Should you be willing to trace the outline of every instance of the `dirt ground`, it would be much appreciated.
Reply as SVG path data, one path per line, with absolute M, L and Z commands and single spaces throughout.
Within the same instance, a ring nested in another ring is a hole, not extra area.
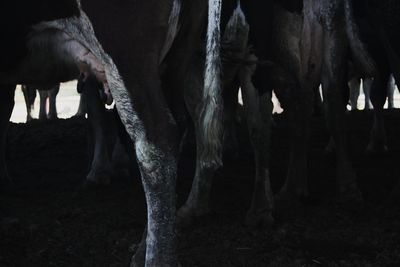
M 310 152 L 309 175 L 311 196 L 304 207 L 289 211 L 281 211 L 274 226 L 269 229 L 249 229 L 243 222 L 251 197 L 254 170 L 247 137 L 241 138 L 241 151 L 238 159 L 228 161 L 216 177 L 212 195 L 212 213 L 179 233 L 179 259 L 183 266 L 400 266 L 400 209 L 397 205 L 388 206 L 381 203 L 400 178 L 399 158 L 400 152 L 400 111 L 386 111 L 385 118 L 387 123 L 389 154 L 368 157 L 363 153 L 367 144 L 372 117 L 371 113 L 353 112 L 348 116 L 349 136 L 352 159 L 366 203 L 357 210 L 351 205 L 337 205 L 329 200 L 332 195 L 335 162 L 332 157 L 324 156 L 323 151 L 328 139 L 322 118 L 314 117 Z M 87 169 L 87 122 L 82 119 L 68 119 L 44 123 L 36 121 L 29 124 L 12 124 L 10 128 L 7 153 L 10 172 L 15 185 L 2 191 L 0 197 L 0 266 L 127 266 L 134 251 L 141 238 L 145 222 L 145 203 L 138 173 L 131 177 L 115 177 L 110 187 L 81 189 Z M 289 130 L 283 115 L 275 117 L 271 176 L 274 189 L 278 190 L 284 179 L 288 162 Z M 190 188 L 194 164 L 194 148 L 188 147 L 182 157 L 179 169 L 178 193 L 179 205 L 183 202 Z

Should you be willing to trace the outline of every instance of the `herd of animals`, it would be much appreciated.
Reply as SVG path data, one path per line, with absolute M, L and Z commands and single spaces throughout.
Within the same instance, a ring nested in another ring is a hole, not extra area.
M 234 120 L 237 116 L 238 90 L 242 91 L 244 112 L 255 160 L 254 190 L 246 221 L 251 226 L 263 226 L 272 224 L 276 203 L 296 203 L 308 195 L 307 172 L 307 146 L 310 135 L 310 120 L 322 85 L 323 104 L 327 127 L 332 138 L 330 143 L 337 159 L 336 190 L 337 200 L 343 202 L 363 202 L 347 149 L 345 119 L 350 90 L 357 92 L 362 78 L 374 109 L 374 119 L 368 151 L 383 152 L 387 150 L 385 130 L 382 112 L 386 99 L 392 93 L 386 88 L 393 73 L 392 86 L 400 79 L 400 39 L 397 35 L 400 29 L 400 2 L 396 0 L 268 0 L 261 1 L 241 0 L 144 0 L 130 1 L 80 0 L 40 1 L 18 0 L 1 2 L 0 11 L 1 34 L 5 37 L 0 44 L 1 51 L 9 51 L 0 57 L 0 136 L 0 178 L 3 182 L 9 179 L 5 162 L 5 150 L 7 126 L 13 109 L 16 84 L 24 84 L 28 112 L 31 108 L 32 88 L 48 89 L 40 97 L 50 99 L 50 113 L 41 112 L 41 117 L 55 118 L 56 114 L 54 97 L 61 82 L 80 78 L 78 88 L 83 94 L 82 100 L 91 121 L 95 143 L 91 168 L 86 180 L 95 183 L 108 183 L 109 175 L 105 169 L 110 161 L 109 152 L 104 144 L 105 128 L 118 126 L 106 124 L 101 110 L 113 100 L 120 119 L 133 145 L 126 147 L 120 142 L 116 142 L 117 149 L 135 155 L 140 171 L 147 204 L 147 226 L 141 243 L 132 259 L 132 266 L 178 266 L 177 252 L 176 223 L 188 223 L 209 211 L 209 200 L 213 177 L 222 164 L 222 153 L 229 149 L 235 138 Z M 276 93 L 287 115 L 291 128 L 292 141 L 286 181 L 279 193 L 274 196 L 270 184 L 272 89 Z M 196 139 L 196 168 L 191 191 L 185 204 L 177 210 L 175 187 L 180 146 L 190 122 L 194 124 Z M 399 187 L 392 192 L 393 197 L 400 194 Z M 358 93 L 351 93 L 353 100 Z

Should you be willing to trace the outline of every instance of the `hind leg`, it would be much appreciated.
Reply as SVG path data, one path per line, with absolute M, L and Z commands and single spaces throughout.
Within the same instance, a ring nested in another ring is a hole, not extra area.
M 273 107 L 271 98 L 272 96 L 270 92 L 265 94 L 264 97 L 260 97 L 259 93 L 253 85 L 252 78 L 254 72 L 254 68 L 245 66 L 241 69 L 240 76 L 244 107 L 250 140 L 253 148 L 255 161 L 255 178 L 254 187 L 251 205 L 247 213 L 246 220 L 246 224 L 253 226 L 270 226 L 274 222 L 272 215 L 274 204 L 273 195 L 270 182 L 270 159 L 271 133 L 272 111 Z M 250 57 L 249 60 L 255 60 L 255 58 Z
M 0 184 L 6 183 L 9 179 L 6 162 L 6 151 L 7 135 L 7 131 L 9 123 L 10 118 L 13 110 L 14 104 L 15 85 L 2 85 L 0 92 L 0 98 L 2 102 L 0 106 L 0 147 Z
M 325 102 L 327 124 L 334 141 L 337 160 L 337 172 L 336 176 L 337 188 L 339 200 L 355 202 L 359 202 L 362 198 L 356 182 L 356 176 L 349 157 L 347 147 L 345 122 L 346 118 L 342 92 L 343 88 L 347 88 L 347 65 L 346 58 L 347 48 L 344 41 L 346 37 L 344 32 L 340 28 L 336 27 L 328 26 L 324 38 L 324 54 L 322 74 L 322 82 Z M 333 20 L 328 23 L 334 23 Z
M 203 83 L 202 79 L 203 67 L 203 63 L 201 59 L 191 66 L 191 68 L 187 78 L 188 89 L 185 93 L 185 102 L 191 117 L 194 123 L 196 139 L 196 166 L 195 175 L 192 184 L 191 190 L 185 204 L 178 210 L 178 223 L 184 225 L 192 222 L 197 217 L 207 214 L 209 211 L 209 204 L 212 182 L 215 172 L 221 166 L 220 152 L 208 149 L 213 146 L 206 134 L 203 125 L 203 119 L 202 110 L 205 103 L 203 97 Z
M 367 149 L 366 148 L 367 153 L 381 153 L 387 151 L 387 141 L 385 128 L 384 124 L 383 113 L 383 108 L 386 100 L 387 92 L 386 90 L 389 79 L 389 73 L 385 73 L 381 72 L 379 76 L 375 77 L 372 83 L 371 92 L 371 100 L 374 107 L 374 120 L 370 135 L 370 140 Z
M 145 231 L 145 241 L 132 259 L 131 266 L 142 266 L 145 257 L 145 266 L 177 266 L 175 226 L 176 206 L 176 195 L 175 188 L 176 184 L 177 156 L 179 141 L 179 131 L 176 123 L 164 98 L 163 91 L 155 73 L 151 74 L 146 73 L 148 78 L 136 83 L 132 78 L 128 81 L 135 90 L 136 97 L 130 99 L 133 89 L 128 96 L 121 88 L 111 88 L 122 121 L 134 144 L 147 204 L 147 231 Z M 126 105 L 127 99 L 135 103 L 131 106 Z M 143 113 L 137 113 L 133 107 L 143 111 Z M 151 105 L 142 105 L 151 101 Z M 154 62 L 155 67 L 159 65 Z M 136 75 L 140 77 L 146 76 Z
M 312 105 L 314 88 L 311 86 L 307 86 L 302 90 L 300 86 L 296 88 L 291 88 L 288 98 L 282 98 L 285 102 L 285 107 L 291 127 L 291 137 L 290 154 L 287 177 L 284 185 L 276 197 L 276 202 L 277 208 L 281 209 L 292 208 L 297 205 L 301 199 L 308 196 L 308 147 L 310 132 L 310 122 L 312 115 L 313 109 Z

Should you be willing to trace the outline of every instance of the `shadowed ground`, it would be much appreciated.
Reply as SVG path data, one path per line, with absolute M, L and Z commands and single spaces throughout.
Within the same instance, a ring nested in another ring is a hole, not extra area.
M 348 206 L 338 206 L 320 199 L 331 196 L 335 167 L 334 159 L 321 155 L 328 139 L 322 118 L 314 118 L 310 167 L 311 198 L 305 208 L 285 213 L 285 218 L 278 217 L 276 226 L 267 230 L 254 230 L 244 227 L 243 220 L 250 202 L 253 180 L 252 156 L 248 148 L 247 137 L 241 138 L 241 151 L 239 159 L 226 162 L 224 169 L 218 173 L 212 195 L 212 214 L 198 221 L 192 226 L 179 234 L 179 259 L 183 266 L 400 266 L 400 208 L 382 206 L 376 202 L 383 199 L 400 177 L 399 159 L 400 155 L 400 111 L 387 111 L 385 115 L 390 149 L 389 154 L 373 157 L 365 156 L 363 152 L 367 144 L 372 117 L 370 113 L 352 112 L 349 117 L 349 133 L 353 162 L 359 178 L 359 184 L 368 202 L 364 208 L 355 211 Z M 11 124 L 7 153 L 11 174 L 14 178 L 14 186 L 0 193 L 0 266 L 127 266 L 136 245 L 140 240 L 145 222 L 145 201 L 138 174 L 131 178 L 117 177 L 109 187 L 84 190 L 79 189 L 85 177 L 87 165 L 86 147 L 87 122 L 81 119 L 69 119 L 44 123 L 36 121 L 29 124 Z M 272 167 L 273 187 L 277 191 L 285 176 L 288 156 L 289 138 L 287 127 L 283 115 L 275 116 L 276 127 L 274 131 Z M 183 203 L 191 184 L 194 162 L 194 149 L 189 144 L 181 160 L 178 186 L 179 202 Z

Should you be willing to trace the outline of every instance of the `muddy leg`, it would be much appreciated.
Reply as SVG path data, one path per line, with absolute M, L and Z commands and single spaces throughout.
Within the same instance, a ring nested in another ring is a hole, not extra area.
M 107 125 L 106 116 L 106 111 L 103 103 L 100 98 L 99 89 L 101 86 L 94 77 L 89 77 L 84 84 L 84 89 L 82 93 L 87 100 L 86 105 L 87 103 L 88 119 L 92 130 L 91 133 L 94 139 L 93 146 L 93 158 L 91 164 L 90 170 L 87 176 L 87 182 L 97 184 L 109 184 L 112 171 L 112 165 L 110 159 L 110 153 L 107 144 L 106 129 Z
M 58 93 L 60 88 L 60 84 L 57 85 L 49 91 L 48 90 L 49 106 L 49 110 L 47 118 L 51 120 L 57 119 L 58 118 L 57 114 L 56 99 Z
M 387 92 L 386 90 L 389 79 L 389 73 L 382 73 L 373 80 L 371 90 L 371 100 L 374 107 L 374 121 L 370 136 L 370 141 L 365 152 L 370 153 L 382 153 L 387 152 L 387 141 L 385 128 L 384 124 L 383 113 L 383 108 L 386 100 Z
M 0 136 L 1 140 L 0 149 L 0 185 L 6 183 L 10 180 L 8 174 L 6 162 L 6 155 L 7 133 L 7 129 L 9 124 L 9 120 L 13 111 L 14 103 L 15 85 L 2 85 L 0 92 L 0 99 L 2 100 L 2 104 L 0 106 Z
M 146 251 L 146 261 L 145 266 L 177 266 L 175 227 L 176 197 L 175 186 L 176 180 L 177 154 L 179 141 L 178 134 L 178 128 L 171 117 L 172 116 L 165 104 L 166 103 L 156 103 L 161 99 L 155 96 L 154 102 L 156 109 L 146 112 L 146 117 L 144 123 L 144 127 L 127 128 L 133 138 L 135 136 L 135 147 L 138 164 L 140 169 L 146 198 L 148 214 L 147 216 Z M 133 258 L 131 266 L 142 266 L 142 261 L 143 247 L 141 245 L 137 253 Z M 127 117 L 120 111 L 121 118 L 125 125 Z M 152 140 L 148 139 L 149 136 Z
M 254 71 L 251 67 L 243 67 L 240 74 L 244 106 L 249 134 L 255 157 L 255 179 L 254 188 L 251 205 L 246 217 L 246 223 L 250 226 L 270 226 L 274 222 L 272 215 L 274 204 L 273 195 L 270 182 L 270 158 L 271 136 L 271 130 L 272 112 L 273 106 L 271 98 L 271 93 L 266 93 L 263 97 L 259 97 L 259 93 L 253 85 L 252 78 Z
M 147 75 L 140 75 L 141 69 L 134 70 L 137 75 L 127 76 L 126 81 L 133 90 L 127 91 L 122 80 L 116 72 L 110 71 L 114 76 L 109 77 L 110 89 L 113 95 L 119 115 L 130 137 L 135 144 L 135 150 L 145 194 L 147 206 L 147 222 L 145 262 L 143 262 L 143 249 L 137 251 L 137 255 L 132 258 L 131 266 L 177 266 L 175 226 L 176 204 L 176 194 L 175 190 L 177 161 L 176 162 L 179 140 L 178 127 L 165 101 L 158 78 L 158 68 L 145 70 Z M 150 77 L 146 79 L 142 79 L 140 85 L 134 77 Z M 157 62 L 151 62 L 151 66 L 158 66 Z M 135 108 L 140 109 L 141 113 L 137 112 Z M 136 97 L 132 98 L 133 91 Z
M 148 212 L 148 216 L 146 244 L 146 266 L 177 266 L 176 258 L 175 237 L 175 215 L 176 195 L 175 191 L 176 173 L 176 158 L 170 150 L 163 151 L 158 147 L 144 140 L 139 140 L 136 143 L 136 148 L 138 160 L 142 175 L 142 180 L 146 197 Z M 134 260 L 132 266 L 136 266 Z
M 337 188 L 340 200 L 346 201 L 357 202 L 361 201 L 362 197 L 357 185 L 356 176 L 350 161 L 347 149 L 345 119 L 346 119 L 342 93 L 342 88 L 347 87 L 347 67 L 346 56 L 347 48 L 345 44 L 345 34 L 340 27 L 328 27 L 324 37 L 324 54 L 322 74 L 322 82 L 324 94 L 326 112 L 327 124 L 335 143 L 337 160 Z M 335 22 L 332 19 L 330 23 Z

